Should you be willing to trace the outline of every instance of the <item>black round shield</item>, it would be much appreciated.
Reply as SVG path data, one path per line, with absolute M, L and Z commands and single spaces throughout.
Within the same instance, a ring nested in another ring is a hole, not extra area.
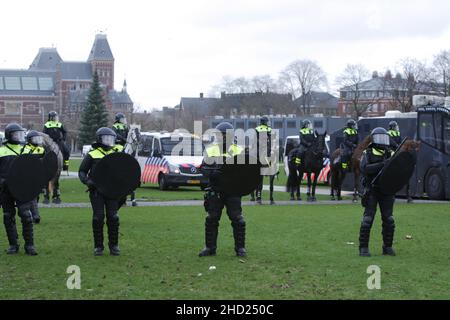
M 42 159 L 43 165 L 46 173 L 47 181 L 47 182 L 54 178 L 57 172 L 58 168 L 58 160 L 57 155 L 52 151 L 48 151 Z
M 241 196 L 245 196 L 256 190 L 259 183 L 261 166 L 255 157 L 245 156 L 245 161 L 239 156 L 235 156 L 232 163 L 225 163 L 223 167 L 219 183 L 221 191 L 228 195 Z
M 98 191 L 109 199 L 119 199 L 124 197 L 129 194 L 138 187 L 140 183 L 141 171 L 138 161 L 133 157 L 125 153 L 112 153 L 101 159 L 95 167 L 91 175 L 91 179 L 93 180 Z
M 379 178 L 377 183 L 382 193 L 388 195 L 394 195 L 402 189 L 406 185 L 407 185 L 413 173 L 416 162 L 416 157 L 412 153 L 408 152 L 400 152 L 392 158 L 387 164 Z
M 12 164 L 6 179 L 6 183 L 9 190 L 13 197 L 20 202 L 28 202 L 35 199 L 40 193 L 48 181 L 46 172 L 42 161 L 34 155 L 25 154 L 17 157 Z

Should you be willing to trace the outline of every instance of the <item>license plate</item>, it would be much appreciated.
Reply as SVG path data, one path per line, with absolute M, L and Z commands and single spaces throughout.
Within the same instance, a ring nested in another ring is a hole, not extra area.
M 200 184 L 200 180 L 188 180 L 187 183 L 190 184 Z

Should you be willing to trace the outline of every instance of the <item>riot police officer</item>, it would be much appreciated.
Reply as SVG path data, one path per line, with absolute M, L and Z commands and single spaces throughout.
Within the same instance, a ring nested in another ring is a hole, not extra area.
M 129 131 L 125 115 L 122 113 L 117 113 L 115 116 L 115 122 L 112 127 L 117 136 L 116 141 L 117 139 L 116 143 L 122 145 L 123 147 L 126 143 Z
M 92 144 L 92 149 L 83 160 L 79 169 L 79 178 L 83 184 L 87 185 L 89 189 L 89 196 L 93 211 L 93 218 L 92 222 L 94 241 L 94 255 L 99 256 L 103 255 L 104 248 L 103 239 L 103 229 L 106 212 L 106 221 L 108 229 L 108 237 L 110 254 L 116 256 L 120 255 L 120 250 L 118 245 L 119 227 L 119 217 L 118 213 L 119 207 L 119 199 L 108 199 L 97 190 L 95 185 L 90 176 L 95 167 L 101 159 L 107 155 L 119 151 L 115 146 L 115 142 L 117 137 L 115 132 L 111 128 L 102 127 L 96 131 L 96 143 Z
M 63 125 L 59 120 L 59 117 L 56 111 L 51 111 L 48 115 L 48 121 L 45 123 L 43 133 L 49 135 L 52 139 L 58 146 L 63 156 L 63 170 L 68 170 L 69 164 L 70 152 L 66 144 L 67 132 Z M 61 203 L 59 185 L 59 181 L 55 181 L 55 188 L 53 192 L 53 203 L 57 204 Z M 48 203 L 50 195 L 48 187 L 44 196 L 44 203 Z
M 227 141 L 233 141 L 234 138 L 233 127 L 229 122 L 222 122 L 215 127 L 220 133 L 219 142 L 217 141 L 208 146 L 205 151 L 206 155 L 201 166 L 202 173 L 209 178 L 209 184 L 205 194 L 205 209 L 208 214 L 205 220 L 205 247 L 199 254 L 200 257 L 207 256 L 211 256 L 216 254 L 219 221 L 221 217 L 223 208 L 226 207 L 226 211 L 231 222 L 235 244 L 235 248 L 236 256 L 246 257 L 245 240 L 246 224 L 242 212 L 240 196 L 234 196 L 223 193 L 219 182 L 223 160 L 240 154 L 245 150 L 235 144 L 228 144 Z M 229 146 L 227 151 L 227 145 Z
M 269 165 L 267 158 L 271 156 L 271 139 L 272 129 L 269 123 L 269 119 L 266 115 L 260 118 L 260 125 L 255 128 L 257 135 L 257 141 L 258 159 L 260 163 L 266 166 Z M 264 176 L 260 175 L 260 181 L 257 188 L 256 193 L 256 200 L 258 204 L 261 204 L 261 197 L 262 193 Z M 260 155 L 261 150 L 263 154 Z M 264 160 L 262 157 L 260 156 L 264 156 Z M 264 143 L 264 145 L 260 144 Z
M 6 126 L 5 131 L 5 142 L 0 148 L 0 202 L 3 209 L 4 223 L 9 244 L 9 248 L 6 254 L 14 254 L 18 253 L 19 249 L 18 237 L 15 218 L 17 205 L 18 210 L 18 214 L 21 219 L 23 231 L 23 236 L 25 243 L 25 253 L 28 255 L 37 255 L 34 245 L 33 228 L 33 218 L 30 210 L 32 206 L 30 202 L 24 203 L 15 199 L 6 186 L 6 176 L 12 165 L 14 159 L 22 153 L 23 146 L 22 145 L 25 141 L 25 131 L 21 126 L 15 123 L 11 123 Z
M 26 140 L 27 144 L 23 147 L 22 154 L 31 154 L 41 158 L 45 155 L 45 149 L 42 147 L 43 143 L 43 138 L 37 131 L 31 130 L 26 134 Z M 34 223 L 39 224 L 41 220 L 38 207 L 38 198 L 32 201 L 31 211 L 33 218 Z
M 306 152 L 312 145 L 314 141 L 315 137 L 311 121 L 307 119 L 302 121 L 302 127 L 299 132 L 300 144 L 298 152 L 300 156 L 301 164 L 304 160 L 304 156 Z
M 343 172 L 347 171 L 349 167 L 349 163 L 353 153 L 359 142 L 358 132 L 357 128 L 357 124 L 355 120 L 351 119 L 347 121 L 347 127 L 343 130 L 344 137 L 343 148 L 343 152 L 341 161 Z
M 369 245 L 370 232 L 376 212 L 377 205 L 379 205 L 382 218 L 383 255 L 389 255 L 394 256 L 396 252 L 392 249 L 395 227 L 395 222 L 393 216 L 393 207 L 395 199 L 393 195 L 387 195 L 383 194 L 383 190 L 374 182 L 374 178 L 377 176 L 391 156 L 389 135 L 384 128 L 378 127 L 371 132 L 371 143 L 368 148 L 364 152 L 360 164 L 361 172 L 364 176 L 363 180 L 364 192 L 362 203 L 365 209 L 360 229 L 359 246 L 360 256 L 370 256 Z
M 390 144 L 393 150 L 397 149 L 400 144 L 401 144 L 402 140 L 401 134 L 400 132 L 398 123 L 395 121 L 391 121 L 389 124 L 389 130 L 387 131 L 391 139 L 390 140 Z

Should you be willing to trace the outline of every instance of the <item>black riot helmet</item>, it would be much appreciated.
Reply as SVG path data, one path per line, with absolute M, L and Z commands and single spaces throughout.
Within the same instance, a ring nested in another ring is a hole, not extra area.
M 33 130 L 32 130 L 27 133 L 26 138 L 27 143 L 37 146 L 42 145 L 43 141 L 43 137 L 37 131 Z
M 371 137 L 372 145 L 373 146 L 377 148 L 385 148 L 389 147 L 390 143 L 390 138 L 387 131 L 384 128 L 380 127 L 376 127 L 378 128 L 373 129 L 371 133 Z
M 269 118 L 266 116 L 264 116 L 260 118 L 260 123 L 261 125 L 265 125 L 268 126 L 269 124 Z
M 50 111 L 48 115 L 48 120 L 51 121 L 57 121 L 58 119 L 58 113 L 55 111 Z
M 399 129 L 398 123 L 395 121 L 391 121 L 389 124 L 389 129 L 392 130 L 398 131 Z
M 122 113 L 117 113 L 115 116 L 115 120 L 116 122 L 120 122 L 122 120 L 120 119 L 124 119 L 126 118 L 124 114 Z
M 19 124 L 15 123 L 11 123 L 6 126 L 5 131 L 5 140 L 12 144 L 19 144 L 25 141 L 25 131 Z
M 310 120 L 306 119 L 302 121 L 302 129 L 306 128 L 311 129 L 312 129 L 312 124 Z
M 355 120 L 351 119 L 347 121 L 347 127 L 350 128 L 355 129 L 357 128 L 357 124 Z
M 232 124 L 228 122 L 222 122 L 218 124 L 215 129 L 219 131 L 223 134 L 226 134 L 227 132 L 227 130 L 234 130 L 234 128 Z
M 106 148 L 110 148 L 114 146 L 115 144 L 116 139 L 117 135 L 116 134 L 112 129 L 105 127 L 100 127 L 96 132 L 96 142 L 100 144 L 104 147 Z

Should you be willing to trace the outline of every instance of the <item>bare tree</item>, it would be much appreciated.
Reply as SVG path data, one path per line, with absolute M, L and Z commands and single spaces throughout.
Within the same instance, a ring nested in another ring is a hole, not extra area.
M 270 75 L 263 75 L 261 76 L 256 76 L 251 79 L 251 85 L 253 90 L 252 91 L 264 92 L 268 93 L 269 92 L 275 92 L 277 91 L 276 82 Z
M 399 72 L 395 78 L 387 80 L 387 85 L 392 92 L 393 101 L 392 105 L 394 109 L 399 109 L 403 112 L 408 112 L 412 111 L 413 103 L 412 105 L 413 95 L 428 91 L 430 86 L 427 81 L 431 72 L 425 63 L 413 58 L 406 58 L 399 61 L 398 66 L 400 72 Z
M 342 95 L 341 98 L 345 99 L 351 102 L 353 114 L 358 118 L 372 106 L 378 97 L 367 97 L 365 90 L 363 90 L 362 83 L 370 78 L 370 73 L 363 65 L 359 64 L 348 64 L 342 73 L 337 77 L 336 82 L 341 88 Z
M 434 67 L 436 82 L 441 82 L 443 85 L 443 94 L 446 96 L 450 95 L 450 50 L 444 50 L 434 57 L 433 65 Z
M 286 83 L 285 87 L 291 87 L 294 91 L 290 93 L 295 97 L 298 95 L 305 97 L 313 90 L 319 89 L 323 86 L 327 84 L 327 79 L 324 72 L 316 62 L 309 60 L 296 60 L 287 66 L 281 73 L 281 77 Z M 309 113 L 309 106 L 306 99 L 303 99 L 303 113 L 305 114 Z M 308 104 L 308 110 L 306 109 Z

